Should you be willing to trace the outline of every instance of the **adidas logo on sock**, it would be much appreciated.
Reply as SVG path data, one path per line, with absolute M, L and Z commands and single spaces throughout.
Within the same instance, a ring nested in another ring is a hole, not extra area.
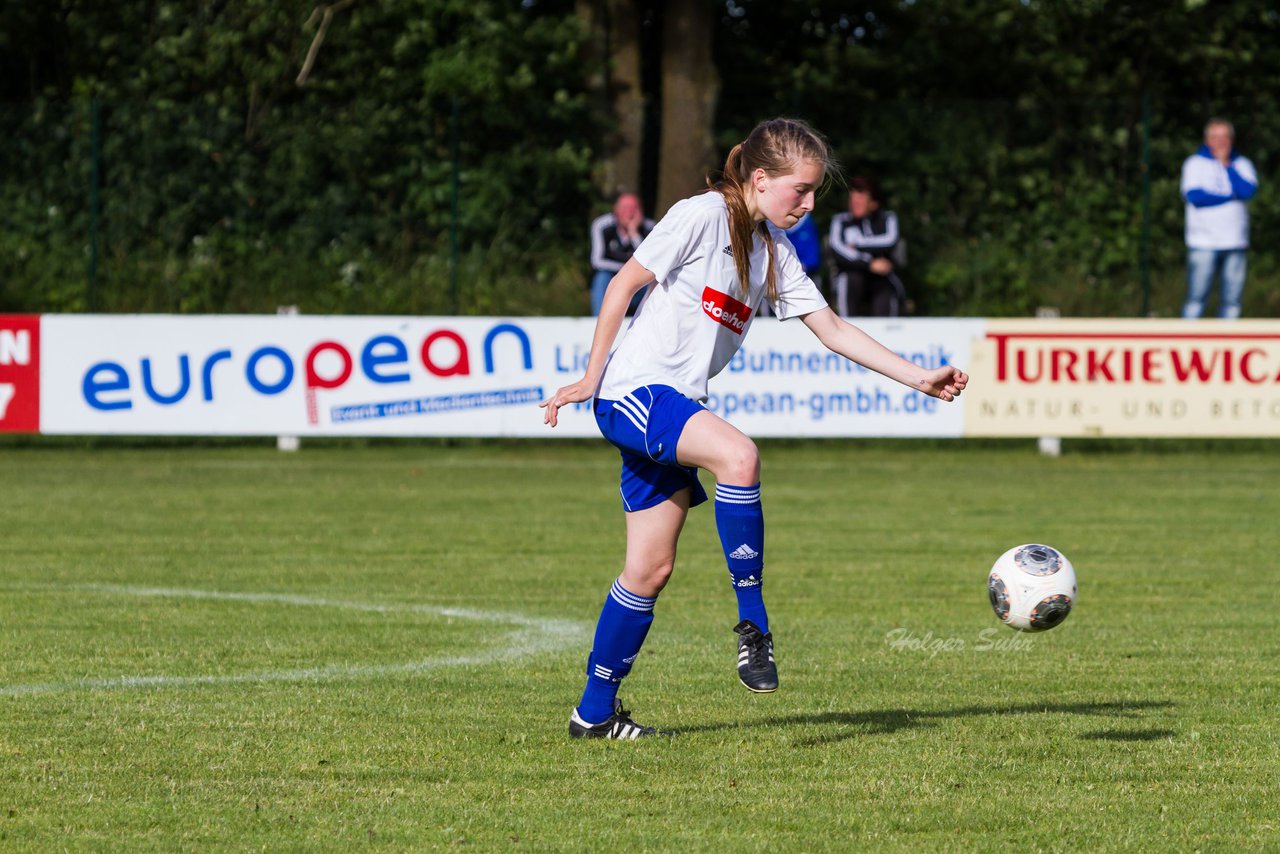
M 747 560 L 752 559 L 758 556 L 758 552 L 751 549 L 748 545 L 744 543 L 730 553 L 729 557 L 735 559 Z
M 756 576 L 752 575 L 736 581 L 736 586 L 742 588 L 761 585 L 759 580 Z

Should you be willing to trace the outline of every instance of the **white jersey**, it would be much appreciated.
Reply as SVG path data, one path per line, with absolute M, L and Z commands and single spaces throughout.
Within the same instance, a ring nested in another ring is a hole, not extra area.
M 652 384 L 669 385 L 695 401 L 706 402 L 708 381 L 722 370 L 738 350 L 766 293 L 767 247 L 758 235 L 754 238 L 750 264 L 750 288 L 744 301 L 732 252 L 727 207 L 721 194 L 711 191 L 676 203 L 637 249 L 633 259 L 656 276 L 622 340 L 609 358 L 596 397 L 615 401 L 639 387 Z M 826 307 L 827 302 L 805 272 L 783 230 L 769 226 L 776 245 L 778 299 L 772 305 L 780 320 L 800 316 Z
M 1214 158 L 1203 153 L 1197 153 L 1186 159 L 1183 166 L 1181 180 L 1181 193 L 1185 199 L 1189 191 L 1198 189 L 1214 195 L 1231 199 L 1220 204 L 1198 207 L 1188 202 L 1185 206 L 1185 244 L 1192 249 L 1231 250 L 1248 248 L 1250 227 L 1248 208 L 1245 201 L 1236 197 L 1226 168 Z M 1256 169 L 1248 158 L 1237 155 L 1231 159 L 1231 165 L 1243 181 L 1256 186 L 1258 182 Z

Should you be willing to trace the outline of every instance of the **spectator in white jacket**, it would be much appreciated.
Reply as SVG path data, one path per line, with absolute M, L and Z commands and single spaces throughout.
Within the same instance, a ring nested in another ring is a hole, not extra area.
M 1249 217 L 1247 203 L 1257 192 L 1258 178 L 1253 162 L 1234 150 L 1234 128 L 1229 121 L 1214 118 L 1206 124 L 1204 144 L 1182 164 L 1181 193 L 1186 203 L 1185 239 L 1188 251 L 1188 289 L 1183 311 L 1183 318 L 1194 319 L 1202 316 L 1215 273 L 1220 278 L 1219 317 L 1227 319 L 1239 318 L 1247 267 L 1247 251 L 1249 243 Z

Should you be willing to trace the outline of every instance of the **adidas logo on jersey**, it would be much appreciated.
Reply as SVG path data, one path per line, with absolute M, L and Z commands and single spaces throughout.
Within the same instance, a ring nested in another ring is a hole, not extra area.
M 751 549 L 748 545 L 744 543 L 730 553 L 729 557 L 735 559 L 749 560 L 758 556 L 757 552 Z M 744 586 L 740 584 L 739 586 Z
M 737 581 L 735 586 L 742 588 L 756 586 L 760 586 L 760 580 L 755 576 L 753 575 Z
M 722 250 L 725 255 L 732 257 L 733 256 L 732 245 L 726 246 Z

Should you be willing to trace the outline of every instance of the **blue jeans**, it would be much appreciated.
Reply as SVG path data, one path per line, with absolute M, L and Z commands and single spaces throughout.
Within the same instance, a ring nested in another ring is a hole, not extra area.
M 591 284 L 591 312 L 592 316 L 598 316 L 603 299 L 608 285 L 614 274 L 613 272 L 600 270 L 593 273 Z
M 1219 317 L 1226 319 L 1237 319 L 1241 312 L 1241 302 L 1247 270 L 1246 249 L 1227 250 L 1193 249 L 1188 248 L 1188 293 L 1183 309 L 1183 318 L 1196 319 L 1202 316 L 1215 272 L 1220 276 Z
M 592 316 L 598 316 L 607 287 L 615 273 L 607 271 L 594 271 L 591 282 L 591 310 Z M 634 314 L 643 298 L 645 291 L 641 290 L 632 298 L 627 311 L 628 315 Z

